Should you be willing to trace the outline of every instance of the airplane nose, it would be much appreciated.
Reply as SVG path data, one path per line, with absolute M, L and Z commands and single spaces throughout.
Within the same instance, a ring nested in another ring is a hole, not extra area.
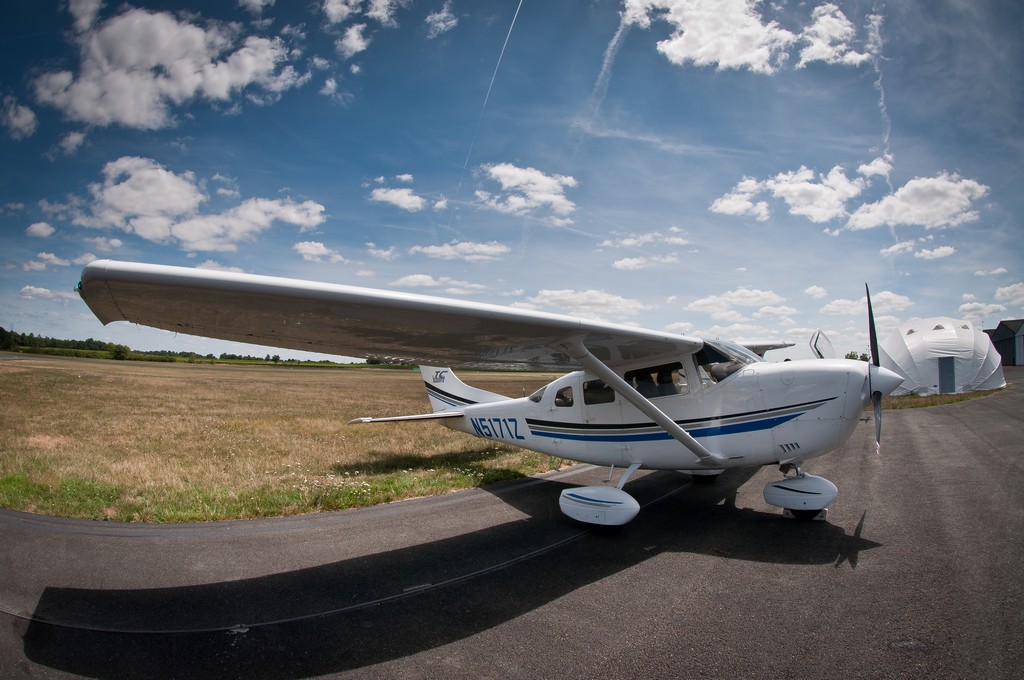
M 880 392 L 884 395 L 888 395 L 902 384 L 904 377 L 895 372 L 884 367 L 877 367 L 872 365 L 869 370 L 872 372 L 871 377 L 871 389 L 876 392 Z

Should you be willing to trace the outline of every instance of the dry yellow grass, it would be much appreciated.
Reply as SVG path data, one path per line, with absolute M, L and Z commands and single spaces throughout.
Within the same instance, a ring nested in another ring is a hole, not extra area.
M 393 370 L 158 364 L 51 358 L 0 361 L 0 505 L 14 509 L 95 518 L 180 521 L 290 514 L 361 505 L 444 491 L 551 469 L 561 464 L 557 459 L 459 434 L 436 423 L 346 425 L 351 418 L 424 412 L 430 410 L 419 372 Z M 476 386 L 513 396 L 529 393 L 552 377 L 529 374 L 474 373 L 464 376 Z

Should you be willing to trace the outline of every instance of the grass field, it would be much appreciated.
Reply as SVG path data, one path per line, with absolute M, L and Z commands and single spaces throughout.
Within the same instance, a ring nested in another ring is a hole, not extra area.
M 456 433 L 437 423 L 346 425 L 351 418 L 429 412 L 420 374 L 411 370 L 230 366 L 120 362 L 49 357 L 0 361 L 0 507 L 62 516 L 130 521 L 193 521 L 287 515 L 368 505 L 511 479 L 561 467 L 562 460 Z M 473 385 L 511 396 L 526 395 L 552 378 L 541 374 L 465 373 Z

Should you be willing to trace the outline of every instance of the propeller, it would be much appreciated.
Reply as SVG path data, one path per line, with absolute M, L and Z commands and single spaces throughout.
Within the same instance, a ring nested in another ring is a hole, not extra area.
M 868 369 L 869 390 L 872 401 L 876 434 L 875 446 L 876 454 L 880 454 L 881 421 L 882 413 L 882 404 L 883 392 L 874 390 L 872 383 L 872 377 L 880 366 L 880 362 L 877 335 L 868 284 L 865 283 L 866 298 L 867 302 L 871 361 L 876 370 Z

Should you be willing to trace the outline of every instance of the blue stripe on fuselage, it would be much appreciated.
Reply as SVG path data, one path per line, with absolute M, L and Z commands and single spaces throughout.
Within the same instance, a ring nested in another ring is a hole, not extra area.
M 531 433 L 535 436 L 576 441 L 601 442 L 627 442 L 660 441 L 672 439 L 670 434 L 662 430 L 644 433 L 608 434 L 595 434 L 574 432 L 538 430 L 531 428 Z M 697 428 L 687 431 L 693 438 L 729 435 L 770 429 L 798 417 L 804 413 L 796 413 L 733 424 L 709 427 Z M 572 425 L 574 429 L 579 430 L 586 426 Z

